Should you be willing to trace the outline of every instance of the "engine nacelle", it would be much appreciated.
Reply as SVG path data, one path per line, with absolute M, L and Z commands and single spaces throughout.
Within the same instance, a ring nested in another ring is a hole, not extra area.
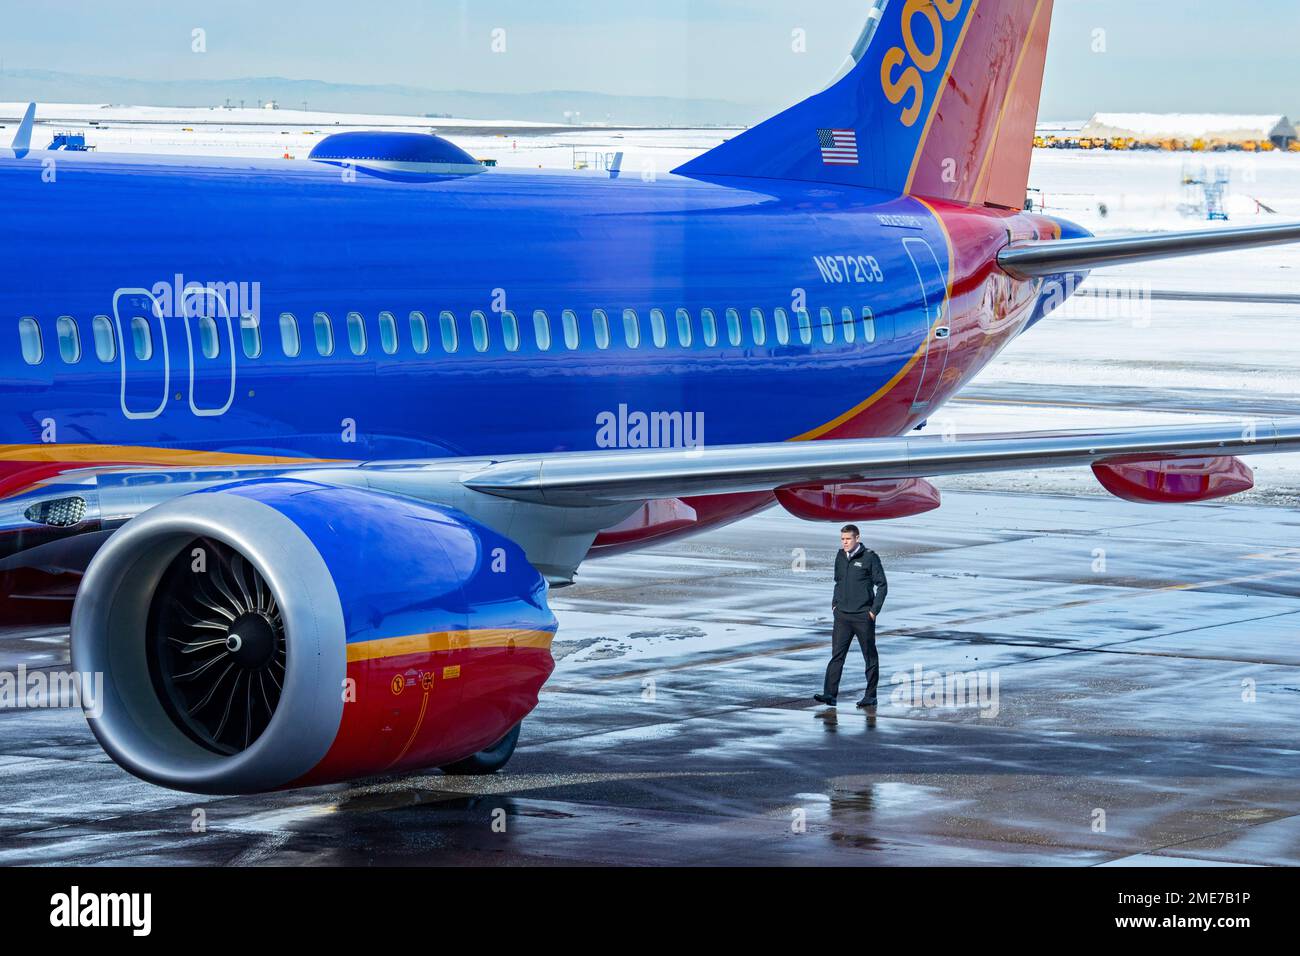
M 776 498 L 785 510 L 796 517 L 810 521 L 867 521 L 895 519 L 923 514 L 939 507 L 941 502 L 939 490 L 923 478 L 877 481 L 787 486 L 776 491 Z
M 636 549 L 651 541 L 660 542 L 677 539 L 704 529 L 716 529 L 763 510 L 772 504 L 772 492 L 755 492 L 654 500 L 646 502 L 619 524 L 601 531 L 590 548 L 589 557 L 606 556 Z
M 1113 495 L 1125 500 L 1143 503 L 1191 503 L 1228 497 L 1254 488 L 1253 470 L 1235 456 L 1196 459 L 1178 459 L 1137 462 L 1100 462 L 1092 466 L 1098 481 Z
M 290 480 L 258 480 L 179 497 L 130 521 L 104 545 L 87 569 L 72 615 L 72 658 L 78 672 L 104 674 L 102 712 L 89 723 L 106 751 L 121 765 L 149 782 L 200 793 L 250 793 L 453 763 L 494 745 L 536 707 L 538 690 L 554 668 L 550 646 L 557 623 L 545 603 L 545 582 L 517 545 L 457 511 L 377 492 Z

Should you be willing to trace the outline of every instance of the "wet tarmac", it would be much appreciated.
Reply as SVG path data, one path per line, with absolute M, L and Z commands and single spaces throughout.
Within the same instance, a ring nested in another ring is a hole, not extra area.
M 868 528 L 868 540 L 889 570 L 892 591 L 880 625 L 881 705 L 865 713 L 852 706 L 862 690 L 861 658 L 852 651 L 838 709 L 814 704 L 829 647 L 829 575 L 837 530 L 770 513 L 692 540 L 584 566 L 580 585 L 552 596 L 561 623 L 555 672 L 506 772 L 486 779 L 432 773 L 251 798 L 199 798 L 142 784 L 110 762 L 72 708 L 0 711 L 0 864 L 1065 864 L 1298 864 L 1300 848 L 1300 515 L 1287 509 L 1234 505 L 1154 507 L 1101 498 L 958 492 L 930 515 Z M 66 635 L 32 632 L 0 638 L 0 669 L 67 666 Z
M 1079 409 L 1204 415 L 1218 422 L 1227 421 L 1294 417 L 1298 410 L 1294 396 L 1253 395 L 1238 389 L 1186 388 L 1109 385 L 1105 387 L 1082 388 L 1075 384 L 1057 384 L 1002 382 L 988 383 L 976 382 L 950 403 L 949 408 L 961 409 L 970 406 L 1007 406 L 1019 409 Z

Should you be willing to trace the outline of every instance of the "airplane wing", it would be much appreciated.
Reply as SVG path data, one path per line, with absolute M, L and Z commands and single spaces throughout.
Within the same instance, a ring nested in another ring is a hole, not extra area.
M 1085 271 L 1098 268 L 1208 253 L 1260 247 L 1300 241 L 1300 223 L 1288 223 L 1259 227 L 1242 227 L 1167 233 L 1145 234 L 1108 238 L 1091 237 L 1074 239 L 1020 242 L 1010 246 L 999 254 L 998 261 L 1002 268 L 1016 277 L 1025 279 Z
M 475 491 L 516 500 L 569 507 L 672 497 L 770 490 L 792 484 L 936 476 L 1184 458 L 1300 452 L 1300 417 L 1263 421 L 1118 429 L 1033 432 L 952 437 L 940 435 L 903 438 L 776 443 L 667 450 L 616 450 L 513 457 L 493 462 L 466 476 L 462 484 Z
M 114 527 L 171 498 L 220 485 L 279 477 L 364 487 L 472 509 L 475 495 L 571 509 L 592 508 L 664 498 L 769 491 L 790 485 L 926 477 L 1181 459 L 1300 452 L 1300 417 L 1147 427 L 771 443 L 676 449 L 600 450 L 505 456 L 296 465 L 271 468 L 264 465 L 185 470 L 131 466 L 66 472 L 37 483 L 0 503 L 0 531 L 42 521 L 67 499 L 80 498 L 76 513 Z

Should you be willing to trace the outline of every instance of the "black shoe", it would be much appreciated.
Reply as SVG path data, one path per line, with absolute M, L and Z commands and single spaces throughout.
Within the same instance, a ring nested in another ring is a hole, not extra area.
M 836 698 L 823 694 L 814 694 L 814 700 L 823 704 L 830 706 L 836 706 Z
M 861 708 L 876 707 L 878 704 L 876 699 L 867 699 L 865 698 L 856 703 L 856 707 Z

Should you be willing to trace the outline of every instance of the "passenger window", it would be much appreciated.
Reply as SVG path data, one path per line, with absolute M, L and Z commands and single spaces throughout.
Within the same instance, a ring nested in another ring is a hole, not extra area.
M 777 308 L 774 313 L 777 344 L 783 345 L 787 345 L 789 341 L 789 325 L 788 314 L 784 308 Z
M 850 343 L 855 342 L 856 338 L 855 316 L 852 308 L 846 307 L 842 309 L 842 320 L 843 334 L 845 342 Z
M 153 354 L 153 348 L 151 328 L 149 320 L 141 316 L 136 316 L 131 320 L 131 325 L 134 354 L 137 360 L 142 362 L 150 360 Z
M 484 312 L 476 310 L 472 312 L 470 317 L 472 338 L 475 349 L 480 353 L 487 351 L 489 344 L 489 336 L 486 316 Z
M 677 332 L 679 344 L 683 347 L 690 347 L 692 343 L 692 332 L 691 315 L 687 309 L 681 308 L 676 311 Z
M 321 312 L 316 312 L 313 321 L 315 341 L 318 354 L 323 357 L 330 357 L 334 352 L 335 346 L 332 322 L 328 314 Z
M 365 324 L 362 315 L 356 312 L 349 312 L 347 318 L 347 326 L 350 350 L 355 355 L 360 356 L 365 354 L 367 350 L 367 338 Z
M 19 326 L 21 347 L 24 360 L 30 365 L 39 365 L 43 359 L 43 345 L 39 325 L 35 318 L 26 317 L 20 320 Z
M 796 314 L 801 343 L 805 345 L 810 345 L 812 341 L 811 319 L 809 313 L 805 310 L 799 310 Z
M 713 310 L 707 308 L 702 310 L 701 315 L 703 334 L 703 339 L 706 346 L 711 347 L 716 346 L 718 338 L 716 315 Z
M 654 343 L 657 348 L 661 348 L 665 347 L 667 340 L 667 333 L 665 316 L 662 310 L 657 308 L 651 310 L 650 318 L 652 327 L 652 334 Z
M 384 311 L 379 313 L 379 326 L 381 338 L 381 347 L 386 354 L 391 355 L 397 352 L 399 345 L 396 317 L 390 312 Z
M 579 346 L 579 330 L 577 316 L 573 311 L 565 310 L 562 314 L 562 325 L 566 347 L 571 350 L 576 350 Z
M 863 317 L 863 326 L 864 338 L 867 343 L 871 343 L 875 341 L 876 337 L 876 325 L 873 312 L 869 307 L 864 307 L 862 311 Z
M 422 355 L 427 353 L 429 348 L 429 335 L 427 319 L 423 313 L 418 311 L 412 311 L 408 318 L 411 346 L 415 353 Z
M 115 361 L 117 352 L 115 333 L 112 321 L 107 316 L 99 315 L 92 320 L 92 331 L 95 347 L 96 355 L 100 362 L 107 364 Z
M 548 351 L 551 346 L 551 329 L 547 312 L 537 309 L 534 313 L 534 328 L 538 349 L 542 351 Z
M 285 357 L 294 358 L 299 357 L 301 350 L 301 342 L 297 320 L 292 313 L 281 313 L 279 320 L 279 326 L 282 350 Z
M 57 319 L 56 326 L 60 355 L 65 364 L 74 364 L 80 361 L 81 355 L 81 347 L 78 328 L 74 319 L 69 316 L 62 316 Z
M 832 344 L 834 341 L 834 320 L 832 311 L 828 308 L 824 307 L 820 311 L 820 322 L 823 341 L 827 344 Z
M 738 311 L 734 309 L 728 309 L 726 312 L 726 320 L 728 336 L 731 345 L 736 346 L 740 346 L 742 339 L 742 334 L 740 317 Z
M 608 315 L 604 310 L 597 309 L 593 313 L 593 325 L 595 341 L 598 349 L 604 350 L 609 348 L 611 339 Z
M 762 309 L 758 308 L 751 309 L 751 322 L 754 344 L 760 346 L 766 344 L 766 330 L 765 317 Z
M 458 334 L 455 317 L 450 311 L 442 311 L 440 315 L 440 322 L 441 338 L 444 351 L 450 354 L 458 351 Z
M 623 313 L 623 319 L 625 339 L 628 347 L 631 349 L 639 348 L 640 342 L 640 334 L 639 317 L 636 311 L 632 309 L 626 309 Z
M 427 353 L 429 349 L 429 334 L 426 316 L 420 311 L 412 311 L 409 316 L 409 324 L 412 348 L 418 354 L 422 355 Z
M 504 344 L 509 352 L 516 352 L 520 345 L 520 336 L 518 320 L 514 312 L 506 311 L 501 314 L 501 320 Z
M 262 346 L 259 317 L 251 313 L 244 313 L 240 319 L 242 345 L 245 356 L 250 359 L 258 359 L 262 353 Z
M 209 360 L 217 358 L 220 353 L 220 346 L 217 322 L 210 316 L 199 316 L 198 323 L 200 349 L 204 357 Z

